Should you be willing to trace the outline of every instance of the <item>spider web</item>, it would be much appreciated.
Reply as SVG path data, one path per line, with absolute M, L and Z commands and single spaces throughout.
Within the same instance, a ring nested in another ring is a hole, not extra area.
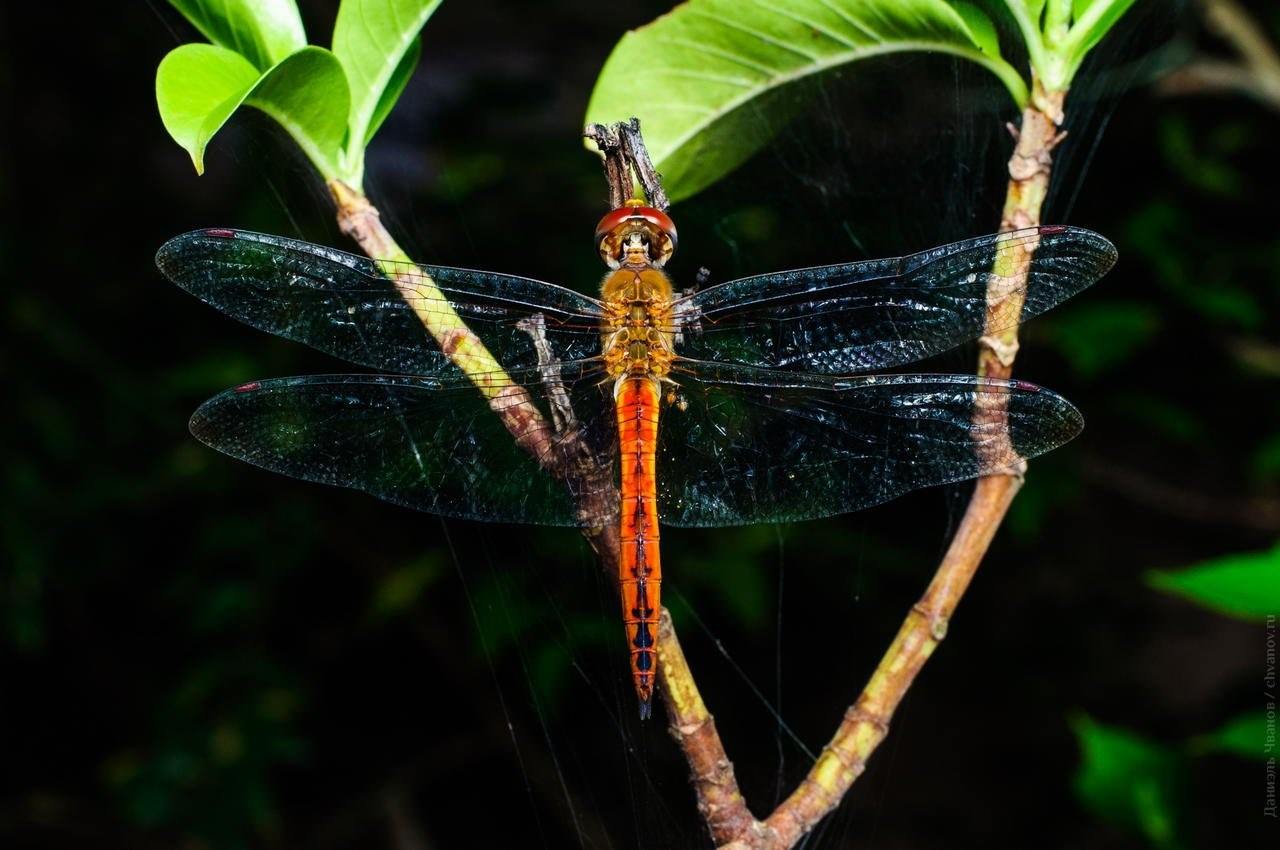
M 465 607 L 449 617 L 461 653 L 486 670 L 505 735 L 492 766 L 508 825 L 476 825 L 476 836 L 520 835 L 523 845 L 545 847 L 709 847 L 660 709 L 650 723 L 639 723 L 625 660 L 616 589 L 571 531 L 496 530 L 441 520 L 441 540 Z M 794 788 L 864 681 L 943 551 L 966 499 L 964 486 L 919 494 L 860 515 L 761 531 L 664 531 L 665 601 L 676 610 L 682 641 L 754 812 L 763 815 Z M 769 270 L 905 253 L 996 229 L 1010 143 L 1004 124 L 1018 117 L 1001 85 L 982 70 L 950 58 L 906 56 L 877 61 L 820 81 L 808 113 L 783 129 L 750 163 L 705 193 L 677 207 L 682 247 L 670 269 L 679 287 L 691 285 L 700 265 L 711 269 L 712 282 Z M 487 189 L 462 191 L 469 165 L 445 157 L 429 176 L 404 163 L 393 143 L 424 131 L 422 119 L 397 117 L 439 92 L 417 81 L 384 132 L 392 142 L 370 152 L 371 194 L 410 254 L 421 261 L 494 268 L 591 290 L 600 271 L 588 243 L 591 207 L 575 200 L 547 213 L 551 226 L 526 239 L 527 215 L 494 219 Z M 1068 140 L 1058 151 L 1045 222 L 1068 222 L 1094 150 L 1118 98 L 1140 85 L 1162 59 L 1153 49 L 1152 12 L 1139 9 L 1091 59 L 1068 103 Z M 879 802 L 892 789 L 901 737 L 938 734 L 913 726 L 910 699 L 852 805 L 845 805 L 802 842 L 805 847 L 844 847 L 877 838 Z M 308 238 L 342 244 L 325 217 L 328 202 L 312 183 L 264 171 L 263 178 Z M 423 214 L 407 177 L 439 183 L 432 200 L 454 221 L 446 236 Z M 938 371 L 969 371 L 973 357 L 966 351 L 939 357 Z M 552 165 L 550 179 L 581 166 L 581 153 L 570 144 L 574 165 Z M 533 197 L 527 174 L 503 192 Z M 273 159 L 252 154 L 239 157 L 246 166 Z M 310 185 L 308 197 L 290 197 L 296 184 Z M 444 816 L 422 803 L 423 818 Z

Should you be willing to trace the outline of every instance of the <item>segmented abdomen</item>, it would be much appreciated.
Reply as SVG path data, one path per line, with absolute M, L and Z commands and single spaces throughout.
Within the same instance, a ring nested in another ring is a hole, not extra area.
M 656 671 L 656 647 L 661 578 L 658 517 L 656 498 L 656 448 L 660 392 L 657 380 L 649 377 L 627 377 L 616 394 L 621 467 L 620 483 L 621 495 L 620 536 L 621 549 L 620 580 L 623 613 L 630 650 L 631 667 L 635 688 L 641 703 L 641 716 L 648 716 Z

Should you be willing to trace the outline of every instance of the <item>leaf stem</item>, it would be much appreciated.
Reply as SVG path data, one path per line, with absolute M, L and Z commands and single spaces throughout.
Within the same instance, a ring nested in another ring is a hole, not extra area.
M 1013 18 L 1028 52 L 1028 59 L 1033 72 L 1043 74 L 1047 64 L 1047 56 L 1039 20 L 1032 18 L 1024 0 L 1005 0 L 1005 6 Z M 1024 105 L 1025 101 L 1018 102 L 1020 106 Z

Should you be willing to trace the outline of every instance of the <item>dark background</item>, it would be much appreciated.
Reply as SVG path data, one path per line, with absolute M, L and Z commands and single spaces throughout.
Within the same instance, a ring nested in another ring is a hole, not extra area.
M 275 477 L 207 451 L 185 432 L 188 413 L 214 391 L 251 378 L 341 369 L 322 355 L 229 321 L 162 280 L 151 259 L 161 241 L 189 228 L 227 224 L 342 246 L 322 185 L 261 116 L 242 115 L 213 142 L 203 178 L 160 126 L 153 95 L 155 64 L 194 32 L 164 3 L 35 5 L 0 13 L 3 356 L 0 666 L 0 847 L 709 847 L 663 716 L 637 722 L 612 589 L 573 532 L 444 522 L 356 495 Z M 1217 42 L 1154 2 L 1098 58 L 1096 84 L 1080 85 L 1047 219 L 1094 227 L 1119 245 L 1121 263 L 1097 288 L 1027 328 L 1017 374 L 1063 392 L 1090 423 L 1076 442 L 1038 463 L 954 623 L 846 803 L 807 847 L 1143 847 L 1142 837 L 1095 816 L 1072 791 L 1082 715 L 1174 745 L 1261 705 L 1262 631 L 1149 588 L 1143 574 L 1273 545 L 1279 526 L 1280 239 L 1275 227 L 1277 113 L 1235 95 L 1172 99 L 1152 85 L 1151 74 Z M 665 11 L 662 3 L 450 1 L 425 28 L 423 65 L 370 152 L 370 192 L 409 254 L 423 261 L 516 272 L 592 291 L 601 272 L 589 238 L 606 199 L 598 165 L 577 138 L 592 81 L 620 33 Z M 795 784 L 827 738 L 929 578 L 968 492 L 930 490 L 857 515 L 804 525 L 664 534 L 669 594 L 687 650 L 751 805 L 763 813 Z M 980 71 L 921 56 L 876 62 L 825 83 L 811 110 L 744 170 L 673 212 L 682 231 L 672 275 L 687 282 L 705 264 L 715 277 L 908 251 L 994 229 L 1002 196 L 1008 100 Z M 1178 835 L 1188 848 L 1262 847 L 1262 767 L 1231 755 L 1204 755 L 1179 762 Z M 327 45 L 336 3 L 303 4 L 311 40 Z M 967 349 L 929 365 L 954 372 L 972 368 Z

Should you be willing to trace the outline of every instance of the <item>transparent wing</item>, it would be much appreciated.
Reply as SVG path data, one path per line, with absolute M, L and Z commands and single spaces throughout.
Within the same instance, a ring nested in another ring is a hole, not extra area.
M 659 422 L 658 478 L 660 516 L 664 522 L 679 526 L 718 526 L 811 519 L 860 510 L 918 489 L 1012 469 L 1020 459 L 1039 455 L 1067 442 L 1083 428 L 1077 409 L 1055 393 L 1021 381 L 996 381 L 961 375 L 899 375 L 855 378 L 784 374 L 746 367 L 680 362 L 678 402 L 664 407 Z
M 531 336 L 517 325 L 523 319 L 541 313 L 553 354 L 564 363 L 599 354 L 600 302 L 569 289 L 521 277 L 488 272 L 372 260 L 298 240 L 234 230 L 199 230 L 176 237 L 163 245 L 156 256 L 157 265 L 174 283 L 216 308 L 256 328 L 309 345 L 350 362 L 396 374 L 432 374 L 447 361 L 423 323 L 450 305 L 506 368 L 533 367 L 538 361 Z M 429 295 L 428 282 L 433 281 L 443 297 Z
M 600 525 L 618 511 L 614 487 L 617 446 L 615 418 L 598 361 L 564 364 L 560 370 L 577 425 L 573 431 L 521 429 L 522 437 L 538 457 L 518 445 L 497 413 L 511 414 L 513 404 L 534 404 L 548 426 L 552 419 L 542 376 L 535 370 L 510 373 L 516 385 L 488 402 L 468 379 L 443 369 L 442 376 L 336 375 L 262 380 L 226 391 L 205 402 L 191 418 L 191 432 L 204 443 L 235 458 L 295 478 L 360 490 L 397 504 L 445 516 L 482 520 L 557 525 Z M 590 465 L 593 471 L 566 481 L 547 473 L 547 467 L 564 469 L 568 463 Z
M 1115 246 L 1094 232 L 1074 227 L 1046 227 L 981 237 L 905 257 L 787 271 L 745 278 L 710 287 L 677 303 L 677 315 L 700 321 L 701 331 L 685 327 L 679 354 L 695 359 L 827 374 L 842 374 L 899 366 L 939 353 L 981 335 L 988 315 L 988 289 L 1001 292 L 1003 297 L 991 304 L 996 332 L 1049 309 L 1094 283 L 1116 262 Z M 1024 279 L 1015 274 L 1031 248 L 1035 251 Z

